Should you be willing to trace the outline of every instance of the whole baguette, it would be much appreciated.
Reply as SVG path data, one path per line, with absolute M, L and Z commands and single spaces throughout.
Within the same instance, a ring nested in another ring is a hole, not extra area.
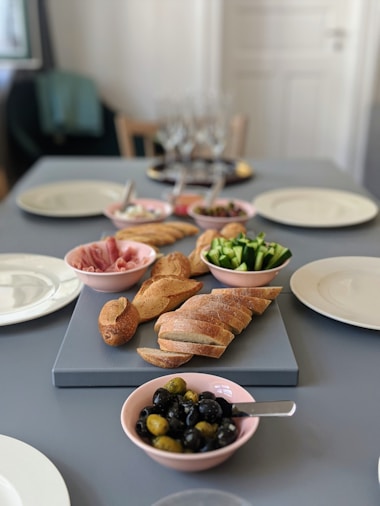
M 282 290 L 282 286 L 265 286 L 261 287 L 242 287 L 220 288 L 214 288 L 211 293 L 229 293 L 235 295 L 241 295 L 245 296 L 262 298 L 264 299 L 275 300 Z
M 191 353 L 195 355 L 208 357 L 213 358 L 220 358 L 225 351 L 227 347 L 220 345 L 214 345 L 188 342 L 171 340 L 171 339 L 158 338 L 158 343 L 161 350 L 168 351 L 186 353 Z
M 158 334 L 158 338 L 174 340 L 185 342 L 189 342 L 205 344 L 219 345 L 228 346 L 235 337 L 233 333 L 216 325 L 210 323 L 206 321 L 191 319 L 180 319 L 172 319 L 161 324 Z
M 190 353 L 186 353 L 166 351 L 157 348 L 141 347 L 135 349 L 142 359 L 147 362 L 154 366 L 167 369 L 180 367 L 182 365 L 190 361 L 194 355 Z
M 128 342 L 134 335 L 139 323 L 139 315 L 137 310 L 128 299 L 124 297 L 120 297 L 120 298 L 106 302 L 103 306 L 98 317 L 98 328 L 105 343 L 111 346 L 119 346 Z

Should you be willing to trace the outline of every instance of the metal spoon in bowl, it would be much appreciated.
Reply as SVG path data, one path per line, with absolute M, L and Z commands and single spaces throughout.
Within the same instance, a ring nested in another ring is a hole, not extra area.
M 124 190 L 120 208 L 119 209 L 120 212 L 124 212 L 131 204 L 132 206 L 131 201 L 132 197 L 135 187 L 135 182 L 131 180 L 127 180 Z
M 295 402 L 287 400 L 275 401 L 248 402 L 234 403 L 230 403 L 223 398 L 217 398 L 218 402 L 220 403 L 225 414 L 230 417 L 275 417 L 292 416 L 296 410 L 296 406 Z

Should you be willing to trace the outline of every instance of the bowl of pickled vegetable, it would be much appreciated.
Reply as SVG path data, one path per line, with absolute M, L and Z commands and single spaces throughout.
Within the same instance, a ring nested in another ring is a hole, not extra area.
M 210 245 L 204 248 L 201 253 L 201 259 L 208 267 L 212 275 L 220 282 L 228 286 L 235 287 L 255 287 L 267 285 L 289 264 L 292 254 L 289 248 L 273 241 L 269 242 L 265 240 L 265 233 L 261 232 L 254 237 L 250 237 L 245 234 L 240 234 L 234 238 L 228 239 L 222 237 L 213 239 Z
M 204 200 L 195 202 L 189 206 L 187 212 L 190 217 L 193 218 L 197 225 L 204 229 L 213 229 L 220 230 L 226 225 L 232 222 L 238 222 L 244 224 L 255 215 L 255 208 L 247 201 L 236 199 L 224 199 L 220 198 L 215 200 L 211 206 L 207 206 Z
M 213 375 L 201 373 L 178 373 L 163 376 L 150 380 L 133 391 L 124 403 L 121 412 L 121 423 L 124 431 L 131 441 L 155 461 L 167 467 L 182 471 L 193 472 L 215 467 L 228 459 L 254 435 L 260 420 L 254 417 L 231 418 L 228 409 L 229 403 L 242 402 L 254 402 L 253 398 L 247 390 L 228 379 Z

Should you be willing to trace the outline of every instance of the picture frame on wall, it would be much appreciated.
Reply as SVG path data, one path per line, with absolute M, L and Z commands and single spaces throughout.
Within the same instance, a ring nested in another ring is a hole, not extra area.
M 41 64 L 41 46 L 40 31 L 37 0 L 0 0 L 0 67 L 29 68 L 38 68 Z

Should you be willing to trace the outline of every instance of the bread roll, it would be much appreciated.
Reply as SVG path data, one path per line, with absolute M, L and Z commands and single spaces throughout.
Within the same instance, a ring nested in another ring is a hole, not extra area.
M 120 297 L 119 299 L 111 300 L 105 303 L 100 312 L 98 318 L 98 328 L 105 343 L 111 346 L 119 346 L 128 342 L 134 335 L 139 323 L 139 315 L 137 310 L 126 297 Z
M 175 251 L 163 256 L 156 261 L 152 268 L 151 272 L 151 276 L 155 276 L 159 275 L 163 276 L 168 275 L 173 275 L 177 276 L 181 278 L 189 278 L 191 273 L 191 269 L 190 262 L 187 256 L 181 252 Z

